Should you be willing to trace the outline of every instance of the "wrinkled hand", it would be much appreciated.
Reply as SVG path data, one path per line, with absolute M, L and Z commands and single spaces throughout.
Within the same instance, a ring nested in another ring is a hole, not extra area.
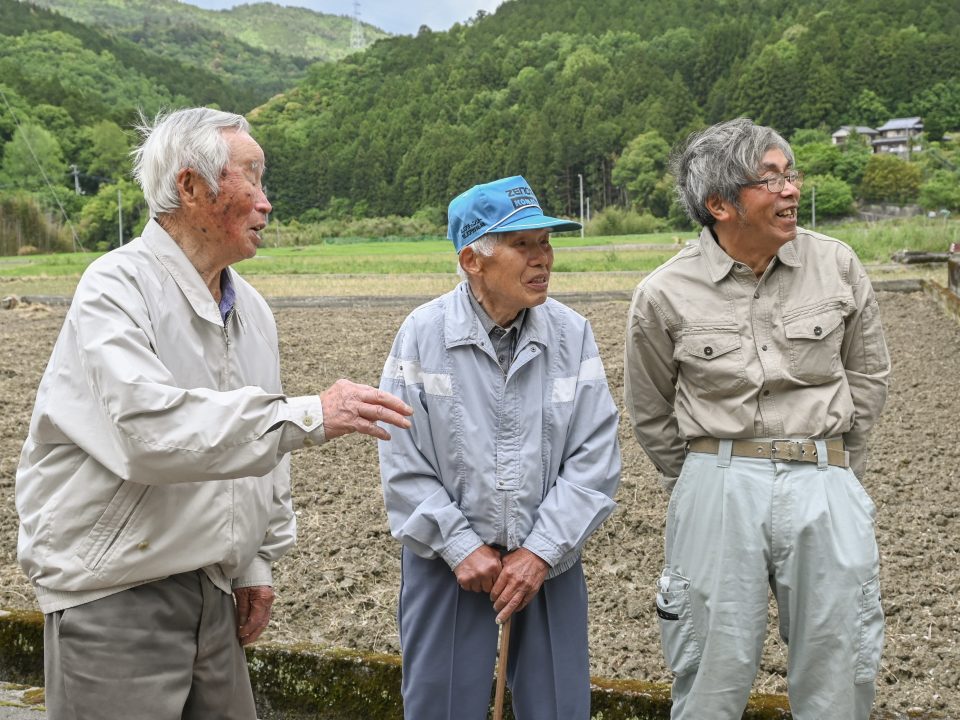
M 540 589 L 549 571 L 549 565 L 537 555 L 522 547 L 503 556 L 502 561 L 502 569 L 491 591 L 490 597 L 494 604 L 494 609 L 499 612 L 495 621 L 501 625 L 514 613 L 526 607 Z
M 271 609 L 275 596 L 273 589 L 269 586 L 253 586 L 234 589 L 234 595 L 238 612 L 238 637 L 242 645 L 247 645 L 256 641 L 260 636 L 269 623 Z
M 501 571 L 501 557 L 499 551 L 487 545 L 483 545 L 472 552 L 453 569 L 460 587 L 468 591 L 490 593 Z
M 403 428 L 410 428 L 410 422 L 405 416 L 413 415 L 412 409 L 396 397 L 379 389 L 355 383 L 345 379 L 340 379 L 320 395 L 323 412 L 325 438 L 329 440 L 353 432 L 358 432 L 386 440 L 390 440 L 390 434 L 376 423 L 380 421 Z

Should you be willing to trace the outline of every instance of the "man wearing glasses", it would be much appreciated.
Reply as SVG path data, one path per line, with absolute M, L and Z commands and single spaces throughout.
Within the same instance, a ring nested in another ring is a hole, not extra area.
M 886 400 L 889 360 L 873 289 L 855 253 L 840 241 L 796 227 L 802 177 L 787 141 L 771 129 L 742 118 L 713 126 L 691 136 L 672 159 L 679 197 L 690 217 L 703 226 L 699 240 L 652 273 L 638 286 L 629 312 L 625 359 L 625 398 L 635 434 L 671 493 L 666 524 L 665 567 L 657 583 L 656 604 L 665 659 L 674 673 L 672 719 L 739 719 L 743 713 L 760 659 L 766 630 L 769 586 L 778 604 L 780 634 L 788 646 L 788 685 L 794 719 L 869 718 L 884 635 L 873 505 L 862 485 L 868 435 Z

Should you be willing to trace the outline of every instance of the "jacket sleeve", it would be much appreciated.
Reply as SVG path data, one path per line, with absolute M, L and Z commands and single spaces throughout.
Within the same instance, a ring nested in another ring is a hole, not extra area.
M 322 410 L 318 396 L 288 399 L 279 393 L 252 386 L 223 391 L 202 387 L 181 387 L 154 349 L 150 314 L 158 309 L 147 308 L 142 296 L 126 281 L 101 271 L 80 287 L 66 322 L 73 325 L 70 334 L 74 347 L 57 348 L 51 363 L 58 362 L 57 352 L 76 354 L 76 362 L 63 362 L 64 372 L 80 373 L 57 384 L 58 392 L 44 398 L 45 403 L 93 413 L 86 423 L 70 421 L 46 434 L 54 436 L 59 432 L 69 433 L 70 440 L 119 477 L 145 484 L 214 480 L 265 475 L 278 465 L 289 450 L 303 445 L 304 438 L 312 432 L 316 443 L 322 441 Z M 61 414 L 54 407 L 42 414 L 42 421 L 56 427 Z M 184 337 L 189 340 L 189 322 L 206 322 L 184 317 Z M 264 351 L 276 353 L 276 349 L 264 345 Z
M 841 348 L 841 357 L 855 410 L 853 427 L 844 435 L 844 444 L 850 455 L 851 467 L 858 478 L 862 480 L 866 465 L 866 447 L 869 433 L 879 416 L 886 400 L 890 367 L 890 361 L 881 323 L 878 304 L 871 284 L 862 265 L 855 257 L 851 257 L 849 270 L 856 309 L 845 321 L 844 337 Z
M 232 582 L 233 589 L 242 587 L 272 585 L 272 563 L 276 561 L 294 546 L 296 539 L 296 518 L 292 504 L 290 474 L 290 458 L 289 454 L 284 457 L 279 466 L 274 472 L 273 498 L 267 531 L 260 549 L 248 567 L 242 571 Z
M 409 430 L 391 429 L 392 440 L 378 442 L 382 485 L 386 510 L 392 535 L 419 556 L 430 559 L 441 556 L 452 569 L 484 544 L 442 484 L 442 473 L 433 441 L 429 397 L 424 388 L 424 372 L 421 368 L 413 319 L 408 318 L 397 335 L 382 374 L 379 388 L 398 396 L 414 410 Z
M 624 386 L 625 406 L 630 416 L 632 429 L 642 448 L 661 474 L 661 482 L 667 491 L 671 491 L 681 470 L 685 456 L 685 450 L 674 408 L 678 370 L 674 357 L 674 342 L 665 320 L 641 285 L 636 291 L 628 314 L 624 363 Z
M 544 559 L 551 567 L 567 554 L 581 548 L 591 534 L 613 511 L 616 505 L 613 499 L 620 481 L 621 459 L 618 438 L 618 412 L 610 394 L 602 362 L 590 326 L 586 323 L 580 364 L 576 382 L 571 421 L 565 441 L 558 476 L 537 511 L 537 519 L 522 546 Z

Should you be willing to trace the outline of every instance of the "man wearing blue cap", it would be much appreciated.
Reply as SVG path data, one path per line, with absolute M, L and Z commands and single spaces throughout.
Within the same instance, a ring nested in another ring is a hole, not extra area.
M 580 229 L 578 223 L 546 216 L 525 179 L 517 176 L 475 186 L 450 202 L 448 234 L 459 254 L 459 272 L 464 281 L 452 291 L 415 310 L 402 324 L 384 368 L 380 386 L 414 407 L 411 429 L 380 445 L 381 480 L 392 534 L 402 542 L 402 579 L 398 616 L 403 659 L 404 717 L 419 720 L 485 720 L 497 647 L 497 625 L 516 614 L 507 668 L 517 720 L 588 720 L 590 713 L 587 596 L 579 552 L 588 537 L 612 511 L 621 466 L 617 436 L 618 417 L 590 325 L 585 318 L 546 296 L 553 260 L 549 232 Z

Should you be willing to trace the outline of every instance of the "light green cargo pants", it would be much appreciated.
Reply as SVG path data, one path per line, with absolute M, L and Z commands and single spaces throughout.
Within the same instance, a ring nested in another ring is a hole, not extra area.
M 768 588 L 772 589 L 779 609 L 781 638 L 787 643 L 789 697 L 794 720 L 868 719 L 873 702 L 883 640 L 883 618 L 879 588 L 879 559 L 874 530 L 875 506 L 850 469 L 818 464 L 731 457 L 727 440 L 717 454 L 689 453 L 670 500 L 666 527 L 666 566 L 656 588 L 664 657 L 674 673 L 672 720 L 738 720 L 742 715 L 760 661 L 767 624 Z

